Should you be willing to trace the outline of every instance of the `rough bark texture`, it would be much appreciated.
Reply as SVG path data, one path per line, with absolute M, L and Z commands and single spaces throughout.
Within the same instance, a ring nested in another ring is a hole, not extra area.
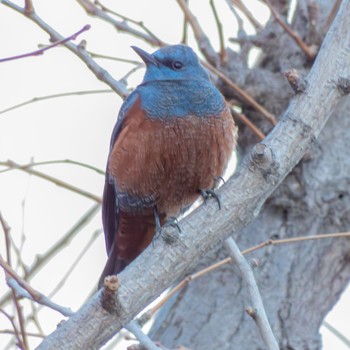
M 272 237 L 282 238 L 350 230 L 350 159 L 348 152 L 350 145 L 350 98 L 345 96 L 330 118 L 322 133 L 303 159 L 273 194 L 264 207 L 258 218 L 236 237 L 239 247 L 245 249 Z M 321 349 L 322 343 L 319 331 L 322 320 L 336 302 L 350 280 L 350 241 L 346 239 L 328 239 L 266 248 L 250 256 L 260 259 L 260 265 L 255 272 L 268 316 L 281 348 L 288 350 Z M 158 315 L 150 336 L 170 348 L 181 345 L 194 349 L 264 349 L 263 345 L 253 320 L 244 311 L 247 306 L 246 292 L 234 267 L 226 266 L 197 280 L 172 299 Z M 282 74 L 285 69 L 295 68 L 307 73 L 312 64 L 304 56 L 300 49 L 275 21 L 271 21 L 256 40 L 264 51 L 259 67 L 249 70 L 237 54 L 231 52 L 229 62 L 224 68 L 232 79 L 242 86 L 270 111 L 278 115 L 284 112 L 292 95 L 292 91 Z M 326 30 L 325 25 L 327 17 L 333 5 L 332 1 L 299 1 L 293 24 L 294 28 L 308 44 L 320 44 Z M 239 141 L 244 153 L 256 142 L 245 128 L 241 128 Z M 203 259 L 198 267 L 202 268 L 225 256 L 225 252 L 218 250 Z M 310 26 L 311 5 L 316 7 L 317 20 L 315 28 Z M 223 84 L 221 88 L 228 98 L 238 98 Z M 270 127 L 256 117 L 257 122 L 265 132 Z M 246 113 L 254 120 L 254 114 L 243 105 Z M 285 1 L 279 1 L 281 11 Z

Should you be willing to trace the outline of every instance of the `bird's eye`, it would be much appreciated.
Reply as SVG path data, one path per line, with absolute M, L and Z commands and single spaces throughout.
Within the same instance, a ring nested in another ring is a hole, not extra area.
M 173 69 L 178 70 L 182 69 L 183 67 L 183 63 L 179 61 L 174 61 L 172 65 Z

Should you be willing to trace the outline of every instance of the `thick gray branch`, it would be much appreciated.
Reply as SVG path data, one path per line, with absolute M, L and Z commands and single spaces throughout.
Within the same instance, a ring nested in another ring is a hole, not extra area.
M 305 92 L 294 97 L 280 122 L 268 136 L 243 162 L 238 172 L 220 191 L 222 210 L 218 212 L 216 201 L 210 201 L 191 214 L 181 222 L 182 234 L 171 228 L 165 232 L 166 239 L 159 239 L 119 275 L 120 289 L 116 292 L 121 309 L 114 316 L 101 308 L 99 292 L 74 315 L 43 341 L 38 349 L 94 349 L 99 347 L 109 339 L 125 324 L 152 301 L 167 287 L 187 272 L 195 265 L 199 258 L 234 232 L 240 231 L 257 216 L 262 205 L 272 192 L 298 162 L 321 131 L 331 112 L 345 92 L 340 86 L 343 78 L 350 78 L 350 0 L 344 0 L 337 16 L 325 39 L 313 68 L 307 77 L 307 88 Z M 172 236 L 171 244 L 168 236 Z

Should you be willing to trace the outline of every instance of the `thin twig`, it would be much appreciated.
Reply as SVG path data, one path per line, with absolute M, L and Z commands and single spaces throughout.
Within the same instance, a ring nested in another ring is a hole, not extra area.
M 99 6 L 104 11 L 120 18 L 124 21 L 132 23 L 138 26 L 144 30 L 147 34 L 155 40 L 157 41 L 157 45 L 160 46 L 164 46 L 165 44 L 162 40 L 157 37 L 148 27 L 146 27 L 142 21 L 137 21 L 133 19 L 120 14 L 108 8 L 102 4 L 99 0 L 95 0 L 95 4 Z
M 40 304 L 45 305 L 55 310 L 60 312 L 63 316 L 70 316 L 74 313 L 69 309 L 61 306 L 54 303 L 48 298 L 44 295 L 36 290 L 32 287 L 20 276 L 12 268 L 4 259 L 0 253 L 0 265 L 4 270 L 6 274 L 6 278 L 9 285 L 14 291 L 22 297 L 28 298 L 33 300 Z
M 102 199 L 98 196 L 74 186 L 67 183 L 61 180 L 46 174 L 33 169 L 27 167 L 23 167 L 23 165 L 19 164 L 16 163 L 11 160 L 7 160 L 7 166 L 11 168 L 23 171 L 32 175 L 34 175 L 41 178 L 53 183 L 58 186 L 61 187 L 85 197 L 93 200 L 98 203 L 102 203 Z
M 11 324 L 13 329 L 13 333 L 11 334 L 14 334 L 16 339 L 17 339 L 18 345 L 21 349 L 25 349 L 25 345 L 22 340 L 18 329 L 14 321 L 14 318 L 5 311 L 6 310 L 0 309 L 0 313 L 1 313 L 9 320 Z
M 339 8 L 341 3 L 341 0 L 336 0 L 327 18 L 325 25 L 325 30 L 327 31 L 332 23 Z
M 101 175 L 105 175 L 105 172 L 100 169 L 88 164 L 68 159 L 64 159 L 62 160 L 55 160 L 38 162 L 34 162 L 26 164 L 21 166 L 22 169 L 26 169 L 38 166 L 48 165 L 55 164 L 70 164 L 75 165 L 86 168 L 92 170 Z M 0 174 L 17 169 L 18 168 L 5 168 L 7 169 L 0 170 Z M 8 162 L 0 162 L 0 166 L 8 166 Z
M 260 131 L 244 114 L 236 112 L 233 108 L 231 108 L 231 112 L 233 115 L 235 117 L 239 119 L 256 135 L 261 142 L 265 137 L 265 134 Z
M 217 27 L 219 36 L 220 48 L 220 55 L 221 63 L 223 63 L 227 62 L 227 53 L 225 47 L 224 40 L 223 27 L 217 12 L 214 0 L 210 0 L 210 6 L 211 6 L 214 17 Z
M 48 298 L 44 295 L 33 288 L 20 276 L 13 270 L 9 264 L 7 264 L 0 254 L 0 266 L 5 270 L 7 277 L 7 282 L 10 287 L 19 295 L 26 298 L 31 299 L 35 301 L 40 304 L 47 306 L 59 312 L 65 316 L 70 316 L 74 313 L 70 309 L 57 304 L 53 302 Z
M 7 108 L 3 110 L 0 110 L 0 114 L 2 114 L 33 103 L 50 99 L 58 98 L 77 95 L 77 96 L 82 95 L 96 94 L 105 93 L 110 93 L 114 91 L 110 89 L 105 89 L 103 90 L 97 90 L 81 91 L 77 91 L 61 93 L 44 96 L 36 97 Z
M 106 55 L 101 54 L 90 51 L 86 51 L 94 58 L 98 58 L 102 59 L 111 60 L 119 62 L 128 63 L 135 65 L 140 65 L 140 62 L 136 60 L 127 59 L 125 58 L 117 57 Z
M 27 336 L 32 337 L 37 337 L 42 339 L 46 336 L 38 333 L 27 332 Z M 4 329 L 5 330 L 0 330 L 0 334 L 5 334 L 16 335 L 15 331 Z M 0 310 L 0 312 L 3 312 L 3 310 Z
M 188 22 L 186 16 L 184 15 L 183 25 L 183 29 L 182 40 L 181 39 L 182 44 L 187 44 L 188 36 Z M 185 0 L 186 4 L 188 4 L 188 0 Z
M 57 41 L 52 44 L 39 49 L 31 52 L 6 58 L 0 59 L 0 63 L 28 57 L 32 56 L 36 56 L 44 54 L 44 52 L 52 48 L 65 43 L 69 41 L 74 40 L 82 33 L 90 29 L 92 27 L 89 25 L 85 25 L 82 29 L 70 36 L 66 38 Z M 30 15 L 33 12 L 29 12 Z
M 257 31 L 261 30 L 262 28 L 262 26 L 256 19 L 252 14 L 241 0 L 231 0 L 227 0 L 227 4 L 230 1 L 238 8 L 239 8 L 251 23 Z
M 6 252 L 7 261 L 11 266 L 11 254 L 10 243 L 11 245 L 10 238 L 10 228 L 3 216 L 0 210 L 0 221 L 4 234 L 5 238 Z
M 292 30 L 288 24 L 282 19 L 278 13 L 274 8 L 271 3 L 270 0 L 264 0 L 264 1 L 270 10 L 272 15 L 273 15 L 276 20 L 286 32 L 296 43 L 307 56 L 310 60 L 312 60 L 316 57 L 317 53 L 317 51 L 313 48 L 307 45 L 300 37 L 296 32 Z
M 341 341 L 349 348 L 350 348 L 350 339 L 348 338 L 342 333 L 326 321 L 323 321 L 322 324 L 325 328 L 329 331 Z
M 244 28 L 244 22 L 240 15 L 238 13 L 234 5 L 234 2 L 231 0 L 226 0 L 226 2 L 234 16 L 235 16 L 238 26 L 238 33 L 239 33 L 243 32 Z
M 27 341 L 25 325 L 23 313 L 22 308 L 20 304 L 14 291 L 14 290 L 11 291 L 12 299 L 13 301 L 16 309 L 20 327 L 21 339 L 20 343 L 24 350 L 28 348 L 28 341 Z M 7 259 L 8 263 L 6 263 L 0 255 L 0 262 L 3 261 L 6 265 L 10 266 L 11 262 L 10 245 L 10 239 L 9 235 L 10 231 L 10 228 L 0 212 L 0 222 L 5 235 L 6 249 Z M 8 277 L 8 273 L 5 269 L 5 274 L 6 278 Z
M 264 343 L 268 350 L 278 350 L 279 347 L 268 320 L 259 290 L 251 267 L 243 256 L 235 242 L 231 236 L 224 243 L 225 247 L 229 253 L 233 261 L 238 268 L 240 272 L 242 278 L 247 288 L 248 293 L 251 305 L 253 311 L 254 312 L 250 313 L 257 325 Z
M 26 333 L 25 319 L 23 314 L 23 310 L 22 307 L 19 302 L 16 295 L 15 290 L 11 289 L 12 298 L 16 308 L 20 330 L 22 341 L 23 346 L 22 350 L 24 350 L 28 349 L 28 341 Z
M 103 230 L 99 229 L 94 231 L 90 239 L 82 249 L 78 256 L 74 260 L 69 268 L 58 283 L 57 284 L 53 290 L 48 294 L 49 298 L 52 298 L 60 289 L 64 285 L 68 278 L 77 266 L 78 264 L 88 251 L 89 249 L 95 241 L 100 235 L 102 231 Z

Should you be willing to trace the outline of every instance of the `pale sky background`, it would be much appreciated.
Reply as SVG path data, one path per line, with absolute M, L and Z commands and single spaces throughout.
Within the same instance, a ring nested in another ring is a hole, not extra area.
M 69 159 L 86 163 L 104 170 L 110 137 L 122 99 L 113 93 L 100 94 L 60 98 L 34 103 L 0 115 L 0 162 L 10 159 L 21 164 L 51 160 Z M 93 206 L 94 202 L 39 178 L 17 171 L 0 173 L 0 209 L 11 228 L 11 236 L 17 247 L 21 247 L 22 260 L 29 266 L 71 228 L 81 216 Z M 67 92 L 109 88 L 99 81 L 77 57 L 65 48 L 54 48 L 43 55 L 0 64 L 0 111 L 35 97 Z M 116 32 L 111 25 L 87 16 L 77 2 L 70 0 L 33 0 L 38 15 L 64 36 L 69 36 L 89 23 L 93 27 L 77 39 L 87 39 L 87 49 L 106 55 L 140 60 L 129 46 L 134 45 L 153 51 L 146 43 L 132 36 Z M 163 40 L 173 45 L 181 40 L 182 13 L 174 0 L 120 1 L 104 0 L 104 4 L 136 20 L 140 20 Z M 91 247 L 57 294 L 51 299 L 76 311 L 94 288 L 106 259 L 104 240 L 100 234 Z M 48 44 L 48 35 L 30 21 L 0 3 L 0 59 L 36 50 L 38 44 Z M 92 221 L 48 264 L 31 281 L 32 286 L 47 295 L 55 288 L 97 229 L 102 228 L 99 210 Z M 35 169 L 102 197 L 103 176 L 87 169 L 67 164 L 39 166 Z M 326 320 L 346 335 L 350 336 L 350 291 L 348 290 Z M 216 29 L 209 5 L 201 0 L 191 0 L 191 7 L 205 27 L 215 47 L 219 47 Z M 225 30 L 225 38 L 235 36 L 236 26 L 234 18 L 224 0 L 217 0 L 217 5 Z M 39 313 L 45 333 L 51 333 L 63 318 L 59 313 L 45 307 Z M 97 62 L 110 72 L 114 78 L 120 79 L 133 67 L 129 64 L 98 59 Z M 344 350 L 349 349 L 322 327 L 325 350 Z M 260 15 L 261 21 L 266 20 L 268 13 L 259 2 L 251 0 L 254 11 Z M 142 68 L 128 79 L 130 88 L 140 82 L 144 72 Z M 2 271 L 0 275 L 0 300 L 7 289 Z M 0 329 L 11 329 L 9 322 L 0 313 Z M 0 229 L 0 252 L 5 258 L 4 237 Z M 0 333 L 0 349 L 8 343 L 8 337 Z M 30 337 L 32 348 L 41 341 Z M 30 309 L 28 301 L 23 303 L 26 309 Z M 36 331 L 35 327 L 29 325 L 28 330 Z M 198 51 L 192 39 L 193 47 Z M 16 1 L 22 6 L 23 1 Z M 248 33 L 252 30 L 247 26 Z

